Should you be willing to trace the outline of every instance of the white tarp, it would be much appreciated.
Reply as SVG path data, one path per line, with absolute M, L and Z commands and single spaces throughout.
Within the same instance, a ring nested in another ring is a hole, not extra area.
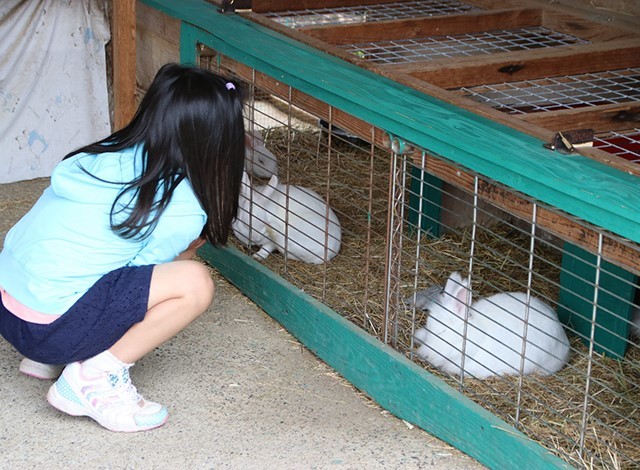
M 105 44 L 109 41 L 110 35 L 105 0 L 0 0 L 0 184 L 50 175 L 53 167 L 70 151 L 107 136 L 111 130 L 110 126 L 106 74 Z

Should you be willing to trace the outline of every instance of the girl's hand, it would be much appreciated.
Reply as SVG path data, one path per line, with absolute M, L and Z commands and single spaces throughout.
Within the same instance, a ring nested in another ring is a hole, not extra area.
M 174 260 L 188 260 L 192 259 L 195 255 L 197 250 L 202 246 L 203 246 L 206 241 L 204 238 L 200 237 L 190 243 L 186 250 L 179 254 Z

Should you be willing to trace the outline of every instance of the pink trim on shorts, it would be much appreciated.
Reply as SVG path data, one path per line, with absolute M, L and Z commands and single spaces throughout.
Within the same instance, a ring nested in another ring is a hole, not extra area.
M 7 310 L 17 317 L 25 321 L 38 324 L 49 324 L 56 320 L 61 315 L 52 315 L 41 313 L 26 306 L 14 298 L 0 286 L 0 295 L 3 304 Z

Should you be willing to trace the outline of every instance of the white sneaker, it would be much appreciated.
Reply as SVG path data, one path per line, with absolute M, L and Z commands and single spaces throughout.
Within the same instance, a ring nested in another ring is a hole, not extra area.
M 19 369 L 23 374 L 40 379 L 47 380 L 53 380 L 58 378 L 64 369 L 64 365 L 53 365 L 37 362 L 24 357 L 19 366 Z
M 144 400 L 137 392 L 130 379 L 127 365 L 118 370 L 110 372 L 104 372 L 88 367 L 83 368 L 81 363 L 75 362 L 70 364 L 65 367 L 59 379 L 51 386 L 47 395 L 47 399 L 50 404 L 61 411 L 73 416 L 88 416 L 104 427 L 112 431 L 123 432 L 133 432 L 147 430 L 161 426 L 166 422 L 168 415 L 167 409 L 162 405 Z

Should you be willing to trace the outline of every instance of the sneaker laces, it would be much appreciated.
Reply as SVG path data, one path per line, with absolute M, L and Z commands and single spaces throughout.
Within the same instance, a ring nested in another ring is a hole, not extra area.
M 129 373 L 128 367 L 124 367 L 118 371 L 107 372 L 106 377 L 111 389 L 96 391 L 95 394 L 112 405 L 130 406 L 134 403 L 139 406 L 141 401 L 144 403 L 143 399 L 138 393 L 136 387 L 132 384 Z

